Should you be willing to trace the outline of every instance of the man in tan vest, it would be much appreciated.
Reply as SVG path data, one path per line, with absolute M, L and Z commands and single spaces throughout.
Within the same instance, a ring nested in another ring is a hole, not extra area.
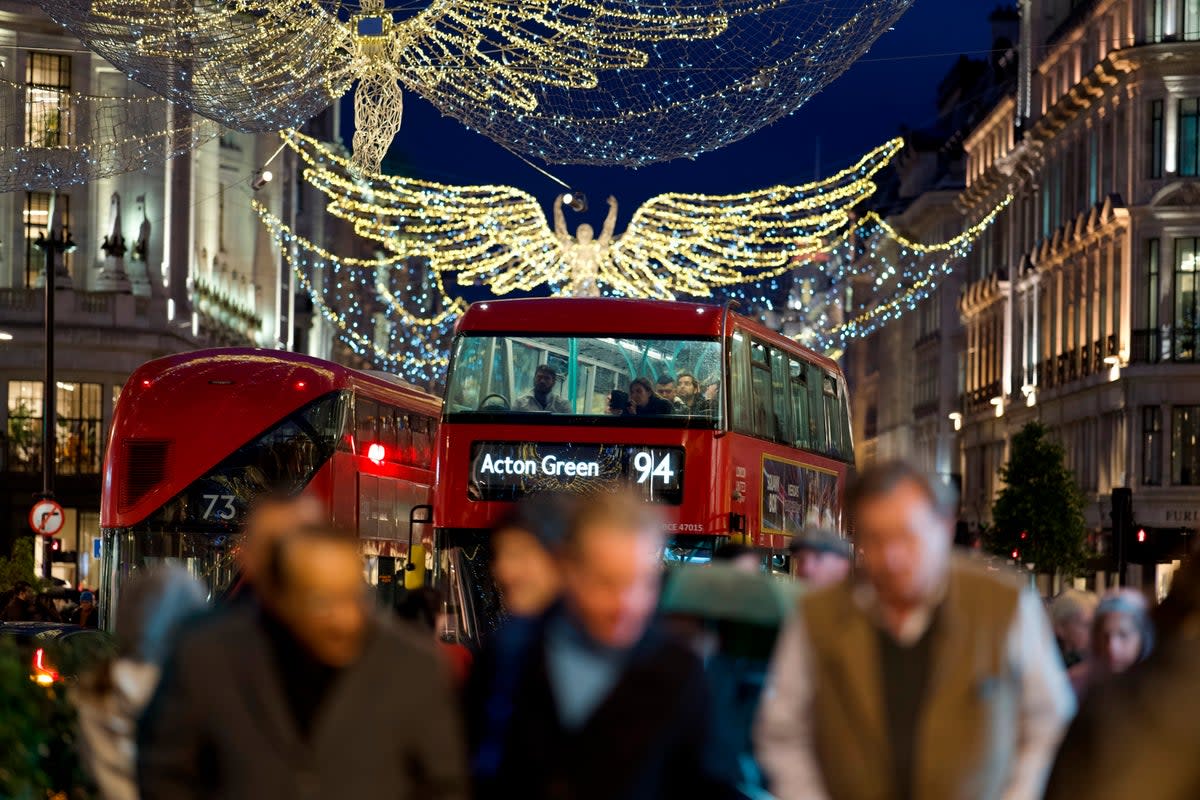
M 1056 746 L 1074 710 L 1073 696 L 1038 596 L 1008 574 L 952 553 L 953 506 L 942 486 L 903 462 L 890 462 L 866 468 L 847 490 L 844 504 L 863 558 L 861 577 L 806 596 L 779 640 L 756 730 L 757 751 L 777 797 L 784 800 L 1032 800 L 1041 796 Z

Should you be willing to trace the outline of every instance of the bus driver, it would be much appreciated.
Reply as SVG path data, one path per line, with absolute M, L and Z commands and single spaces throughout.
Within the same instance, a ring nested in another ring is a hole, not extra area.
M 557 378 L 557 372 L 547 364 L 541 364 L 535 372 L 533 392 L 518 399 L 513 409 L 517 412 L 544 412 L 566 414 L 571 413 L 571 408 L 565 399 L 560 396 L 552 394 Z

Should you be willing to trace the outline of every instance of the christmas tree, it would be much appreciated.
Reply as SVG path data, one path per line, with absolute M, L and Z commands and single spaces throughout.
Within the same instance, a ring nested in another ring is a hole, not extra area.
M 1086 531 L 1083 511 L 1084 499 L 1073 474 L 1065 464 L 1063 447 L 1046 436 L 1048 431 L 1040 422 L 1030 422 L 1013 437 L 1010 459 L 999 473 L 1005 484 L 992 509 L 993 524 L 986 538 L 988 550 L 1023 564 L 1032 564 L 1037 571 L 1071 577 L 1080 572 L 1086 559 Z

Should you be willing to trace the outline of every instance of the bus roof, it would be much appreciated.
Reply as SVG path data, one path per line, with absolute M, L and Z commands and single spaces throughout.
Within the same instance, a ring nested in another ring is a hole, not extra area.
M 575 335 L 697 337 L 719 337 L 722 333 L 724 306 L 676 301 L 608 298 L 560 298 L 556 297 L 481 301 L 472 304 L 458 322 L 457 333 L 527 333 Z M 729 315 L 729 328 L 740 327 L 769 342 L 797 352 L 834 370 L 839 370 L 835 362 L 800 345 L 794 340 L 749 318 L 732 311 Z
M 144 363 L 131 377 L 129 384 L 169 376 L 177 380 L 185 380 L 189 377 L 206 377 L 210 380 L 230 380 L 242 384 L 261 384 L 266 388 L 279 389 L 281 380 L 311 380 L 312 396 L 338 389 L 354 388 L 363 394 L 377 400 L 409 406 L 416 410 L 429 411 L 435 414 L 440 410 L 440 400 L 397 377 L 375 371 L 362 371 L 299 353 L 261 348 L 214 348 L 176 354 Z

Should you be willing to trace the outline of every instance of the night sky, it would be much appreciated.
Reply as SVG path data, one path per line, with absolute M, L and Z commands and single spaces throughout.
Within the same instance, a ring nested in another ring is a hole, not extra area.
M 916 0 L 912 8 L 845 74 L 796 113 L 732 145 L 692 160 L 681 160 L 639 169 L 549 166 L 548 170 L 588 195 L 591 208 L 586 215 L 568 214 L 570 226 L 588 220 L 598 227 L 605 213 L 604 196 L 615 193 L 620 204 L 619 233 L 638 204 L 664 191 L 731 193 L 787 182 L 801 182 L 813 179 L 819 141 L 821 174 L 827 174 L 853 162 L 858 155 L 897 134 L 901 124 L 919 128 L 936 122 L 934 100 L 937 83 L 961 53 L 982 58 L 991 41 L 987 17 L 1000 0 Z M 470 132 L 455 120 L 442 116 L 420 97 L 406 91 L 403 126 L 390 152 L 411 176 L 457 184 L 500 183 L 520 187 L 539 198 L 547 210 L 561 188 L 482 135 Z

